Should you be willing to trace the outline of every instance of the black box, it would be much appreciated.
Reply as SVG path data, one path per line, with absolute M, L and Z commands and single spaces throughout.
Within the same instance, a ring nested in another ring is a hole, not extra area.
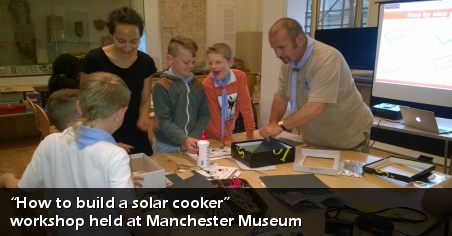
M 386 103 L 383 103 L 375 105 L 371 108 L 373 115 L 379 117 L 393 120 L 397 120 L 402 119 L 402 116 L 400 111 L 400 107 L 397 105 Z
M 367 164 L 363 166 L 363 171 L 366 173 L 377 175 L 402 181 L 409 183 L 413 181 L 418 180 L 426 175 L 431 173 L 435 168 L 435 164 L 431 163 L 427 163 L 415 160 L 413 160 L 397 157 L 389 157 Z
M 278 140 L 272 139 L 271 143 L 263 139 L 259 139 L 261 140 L 256 140 L 240 142 L 236 142 L 232 143 L 231 152 L 232 157 L 236 159 L 251 168 L 256 168 L 260 167 L 287 163 L 294 162 L 295 152 L 295 148 L 292 146 Z M 263 148 L 263 144 L 267 147 L 276 147 L 276 149 L 270 149 L 270 150 Z

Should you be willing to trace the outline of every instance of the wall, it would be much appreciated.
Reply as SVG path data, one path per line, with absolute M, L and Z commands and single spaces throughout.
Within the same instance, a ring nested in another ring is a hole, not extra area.
M 270 112 L 274 94 L 276 93 L 277 84 L 280 68 L 282 64 L 281 60 L 276 57 L 274 52 L 271 48 L 268 41 L 268 30 L 276 20 L 287 15 L 287 0 L 262 0 L 263 10 L 262 14 L 265 16 L 262 22 L 263 33 L 262 52 L 262 65 L 261 90 L 260 113 L 260 127 L 267 125 L 270 117 Z
M 146 39 L 147 48 L 147 52 L 154 60 L 158 69 L 162 69 L 163 62 L 165 58 L 162 49 L 163 45 L 162 40 L 160 8 L 160 0 L 144 0 L 145 23 Z
M 381 2 L 383 1 L 369 0 L 368 14 L 367 17 L 367 27 L 374 27 L 378 26 L 378 20 L 379 4 L 380 6 L 379 2 Z M 376 3 L 377 1 L 378 3 Z
M 393 2 L 393 0 L 369 0 L 369 6 L 367 18 L 367 27 L 377 27 L 378 25 L 379 6 L 382 3 L 389 2 Z
M 287 0 L 287 16 L 291 18 L 295 19 L 303 26 L 305 25 L 305 21 L 306 5 L 306 1 L 296 0 Z
M 213 45 L 214 43 L 221 42 L 218 30 L 218 22 L 221 22 L 218 18 L 218 10 L 220 5 L 226 2 L 233 6 L 237 5 L 236 16 L 236 31 L 262 31 L 262 1 L 258 0 L 208 0 L 206 3 L 206 45 Z M 162 48 L 163 43 L 161 37 L 162 33 L 161 28 L 160 0 L 146 0 L 144 3 L 145 19 L 146 25 L 148 54 L 152 56 L 156 62 L 156 64 L 159 69 L 163 69 L 163 67 L 167 51 Z M 234 52 L 235 50 L 235 41 L 230 45 Z M 250 9 L 254 9 L 251 12 Z
M 222 32 L 219 32 L 220 27 L 217 26 L 223 22 L 217 17 L 221 12 L 217 10 L 221 10 L 221 6 L 227 2 L 231 2 L 231 6 L 237 6 L 236 9 L 236 23 L 235 32 L 244 32 L 253 31 L 262 32 L 262 1 L 258 0 L 213 0 L 207 0 L 207 31 L 207 45 L 209 46 L 219 42 L 227 43 L 232 49 L 235 52 L 236 47 L 235 38 L 231 40 L 224 40 L 222 36 Z M 236 4 L 234 5 L 234 1 Z

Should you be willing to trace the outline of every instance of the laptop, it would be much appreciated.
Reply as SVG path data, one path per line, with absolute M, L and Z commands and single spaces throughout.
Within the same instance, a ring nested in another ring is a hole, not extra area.
M 400 106 L 400 110 L 402 115 L 403 120 L 406 126 L 408 126 L 419 129 L 441 134 L 446 133 L 452 132 L 452 129 L 444 127 L 438 127 L 436 119 L 434 112 L 430 111 L 413 108 L 410 107 Z

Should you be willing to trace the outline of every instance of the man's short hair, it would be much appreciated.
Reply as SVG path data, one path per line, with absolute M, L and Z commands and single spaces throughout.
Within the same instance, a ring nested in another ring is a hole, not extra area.
M 285 17 L 276 21 L 272 26 L 269 31 L 269 36 L 271 37 L 275 35 L 281 30 L 285 30 L 293 44 L 295 45 L 296 37 L 300 34 L 305 35 L 305 34 L 302 27 L 297 20 L 291 18 Z
M 193 39 L 183 36 L 174 36 L 170 41 L 168 45 L 168 51 L 167 53 L 172 56 L 175 57 L 180 53 L 180 49 L 183 48 L 187 49 L 191 52 L 193 57 L 196 57 L 198 47 L 196 43 Z
M 48 100 L 47 105 L 47 114 L 50 122 L 54 124 L 56 128 L 60 131 L 62 131 L 67 128 L 69 124 L 81 116 L 77 111 L 76 105 L 76 101 L 78 100 L 80 92 L 78 89 L 61 89 L 51 94 Z

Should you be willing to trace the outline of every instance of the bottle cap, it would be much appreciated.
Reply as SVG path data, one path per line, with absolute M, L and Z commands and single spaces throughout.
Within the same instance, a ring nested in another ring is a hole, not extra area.
M 206 136 L 204 131 L 202 131 L 202 134 L 200 140 L 207 140 Z

